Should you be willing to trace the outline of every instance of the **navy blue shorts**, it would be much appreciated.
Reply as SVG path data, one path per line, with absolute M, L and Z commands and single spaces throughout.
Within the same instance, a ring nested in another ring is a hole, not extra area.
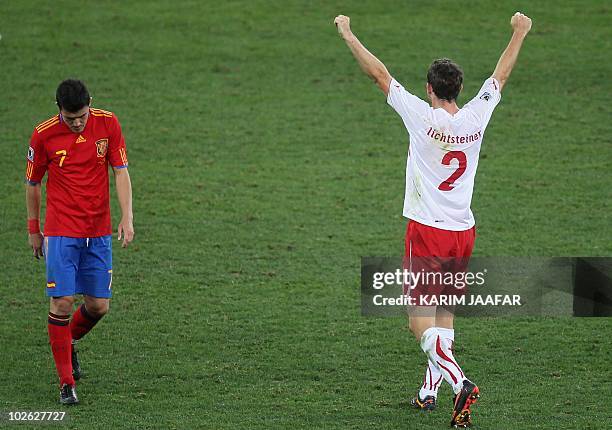
M 70 296 L 81 294 L 101 298 L 109 298 L 113 295 L 111 291 L 112 277 L 112 235 L 92 238 L 75 238 L 60 236 L 45 237 L 45 250 L 47 281 L 46 295 L 52 297 Z

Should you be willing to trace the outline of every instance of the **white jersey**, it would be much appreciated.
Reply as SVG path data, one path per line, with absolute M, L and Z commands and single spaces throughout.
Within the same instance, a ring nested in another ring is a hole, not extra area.
M 403 215 L 420 223 L 445 230 L 460 231 L 470 229 L 475 223 L 470 207 L 480 150 L 485 130 L 495 107 L 501 99 L 499 83 L 493 78 L 488 78 L 476 96 L 453 116 L 441 108 L 434 109 L 427 103 L 407 91 L 393 78 L 391 82 L 387 101 L 401 117 L 410 136 L 410 140 L 406 170 L 406 184 Z

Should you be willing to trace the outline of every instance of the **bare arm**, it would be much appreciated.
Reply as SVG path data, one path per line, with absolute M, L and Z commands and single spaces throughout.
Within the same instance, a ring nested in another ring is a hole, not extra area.
M 379 87 L 386 95 L 388 94 L 391 76 L 383 63 L 366 49 L 358 39 L 352 32 L 350 28 L 350 18 L 343 15 L 340 15 L 335 18 L 334 22 L 336 25 L 339 33 L 342 37 L 356 59 L 364 73 L 368 75 Z
M 34 231 L 29 226 L 29 236 L 28 240 L 33 252 L 33 256 L 38 259 L 43 255 L 43 251 L 42 247 L 43 243 L 43 237 L 39 229 L 39 224 L 41 200 L 41 185 L 39 184 L 34 185 L 26 184 L 26 200 L 28 224 L 32 223 L 38 226 Z
M 510 42 L 502 54 L 493 73 L 493 77 L 499 82 L 501 91 L 509 77 L 518 57 L 523 41 L 530 30 L 532 22 L 530 18 L 518 12 L 511 18 L 511 25 L 513 29 L 513 33 Z
M 122 247 L 127 247 L 134 237 L 132 205 L 132 190 L 130 177 L 127 168 L 113 168 L 118 199 L 122 214 L 122 217 L 118 227 L 118 241 L 123 238 Z

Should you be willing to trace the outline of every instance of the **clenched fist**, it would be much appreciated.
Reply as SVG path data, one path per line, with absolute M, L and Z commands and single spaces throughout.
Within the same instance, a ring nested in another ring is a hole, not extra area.
M 338 15 L 334 20 L 334 22 L 340 35 L 343 37 L 345 37 L 351 33 L 350 26 L 350 18 L 346 16 L 342 15 Z
M 517 11 L 512 17 L 510 22 L 512 27 L 514 31 L 520 34 L 525 35 L 530 31 L 532 24 L 531 19 L 525 15 Z

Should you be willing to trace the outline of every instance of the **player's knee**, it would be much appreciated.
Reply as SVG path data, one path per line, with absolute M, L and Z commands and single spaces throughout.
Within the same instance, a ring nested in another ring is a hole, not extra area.
M 74 304 L 74 297 L 70 296 L 63 296 L 61 297 L 52 297 L 50 303 L 50 311 L 55 314 L 60 315 L 68 315 L 72 312 Z
M 110 307 L 108 300 L 102 300 L 89 303 L 86 304 L 86 308 L 88 313 L 97 318 L 100 318 L 108 313 Z

